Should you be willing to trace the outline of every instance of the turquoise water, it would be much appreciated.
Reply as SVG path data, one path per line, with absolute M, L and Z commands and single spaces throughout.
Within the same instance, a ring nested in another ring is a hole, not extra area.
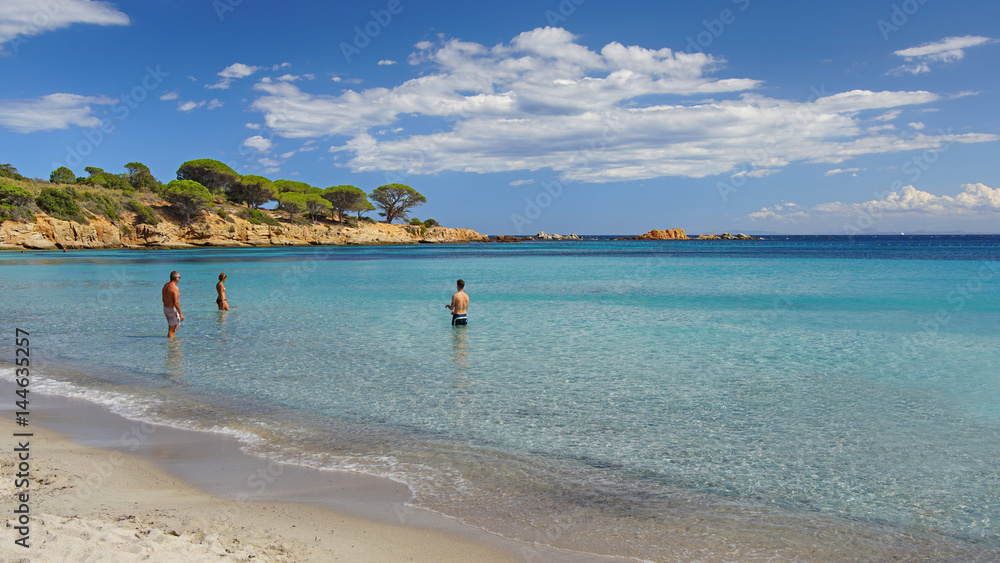
M 828 556 L 936 558 L 945 552 L 986 560 L 1000 553 L 1000 372 L 1000 237 L 801 237 L 743 242 L 638 242 L 609 240 L 488 245 L 5 253 L 0 256 L 0 331 L 13 336 L 15 326 L 31 332 L 38 390 L 87 397 L 133 417 L 237 434 L 258 455 L 314 466 L 368 472 L 405 481 L 415 493 L 413 503 L 522 540 L 651 559 L 726 553 L 722 546 L 741 545 L 740 557 L 780 552 L 789 541 L 806 553 L 820 545 Z M 173 342 L 167 341 L 158 291 L 172 269 L 181 271 L 181 302 L 186 319 Z M 465 278 L 471 301 L 468 327 L 451 328 L 446 308 L 457 277 Z M 216 312 L 214 284 L 224 270 L 232 312 Z M 0 350 L 0 361 L 12 361 L 13 346 Z M 679 552 L 677 533 L 691 540 Z

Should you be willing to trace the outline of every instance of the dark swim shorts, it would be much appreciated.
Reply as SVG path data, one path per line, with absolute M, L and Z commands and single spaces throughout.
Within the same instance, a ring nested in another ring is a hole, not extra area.
M 452 313 L 452 326 L 460 326 L 467 325 L 467 318 L 466 314 L 456 314 Z

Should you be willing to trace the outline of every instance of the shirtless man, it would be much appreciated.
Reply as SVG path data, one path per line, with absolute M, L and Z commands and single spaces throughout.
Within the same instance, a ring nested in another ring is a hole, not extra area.
M 216 286 L 218 296 L 216 301 L 218 306 L 218 310 L 223 311 L 229 311 L 230 309 L 227 299 L 224 285 L 223 285 L 227 278 L 226 273 L 219 273 L 219 281 Z
M 177 285 L 181 275 L 176 271 L 170 272 L 170 281 L 162 287 L 162 296 L 164 311 L 168 324 L 168 338 L 173 338 L 180 322 L 185 319 L 180 309 L 179 298 L 179 289 Z
M 465 282 L 461 279 L 457 279 L 457 287 L 458 291 L 452 296 L 451 304 L 445 306 L 452 312 L 452 326 L 460 326 L 467 325 L 467 317 L 466 315 L 469 302 L 469 297 L 464 291 Z

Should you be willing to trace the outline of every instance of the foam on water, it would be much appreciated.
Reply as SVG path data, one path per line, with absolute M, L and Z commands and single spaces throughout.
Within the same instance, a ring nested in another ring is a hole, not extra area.
M 991 558 L 1000 547 L 1000 529 L 992 517 L 1000 498 L 999 391 L 994 367 L 1000 363 L 1000 301 L 997 238 L 906 239 L 755 241 L 749 244 L 598 242 L 494 246 L 100 252 L 43 257 L 0 256 L 0 323 L 31 330 L 33 361 L 45 375 L 36 390 L 89 398 L 130 417 L 233 433 L 258 455 L 314 467 L 364 472 L 403 481 L 414 491 L 414 503 L 512 537 L 651 559 L 705 555 L 765 558 L 793 544 L 795 553 L 825 553 L 828 557 Z M 166 342 L 157 290 L 171 269 L 180 270 L 184 322 L 177 342 Z M 451 329 L 445 307 L 456 277 L 465 277 L 472 300 L 468 328 Z M 229 274 L 230 313 L 214 311 L 214 283 L 220 270 Z M 733 555 L 725 542 L 737 542 L 743 551 Z

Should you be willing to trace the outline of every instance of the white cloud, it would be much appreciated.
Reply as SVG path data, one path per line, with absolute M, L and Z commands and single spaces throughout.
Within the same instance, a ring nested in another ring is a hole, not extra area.
M 561 28 L 539 28 L 492 47 L 458 40 L 419 43 L 408 62 L 421 67 L 420 76 L 389 88 L 349 89 L 338 95 L 311 94 L 290 83 L 257 82 L 258 97 L 252 104 L 275 134 L 288 138 L 347 137 L 330 150 L 348 154 L 345 165 L 356 171 L 402 170 L 413 174 L 432 174 L 447 170 L 484 173 L 549 168 L 571 181 L 606 182 L 673 176 L 701 177 L 741 170 L 744 175 L 768 175 L 796 161 L 838 163 L 863 155 L 933 148 L 952 142 L 985 142 L 1000 136 L 971 133 L 965 135 L 902 133 L 886 128 L 874 131 L 871 125 L 897 118 L 901 108 L 941 100 L 941 95 L 924 91 L 851 91 L 827 95 L 812 101 L 788 101 L 754 93 L 760 82 L 749 78 L 714 78 L 725 62 L 709 55 L 610 43 L 597 52 L 576 43 L 576 37 Z M 426 120 L 438 128 L 434 133 L 387 138 L 377 134 L 399 125 L 402 119 Z M 871 111 L 880 111 L 880 117 L 865 117 Z
M 263 67 L 251 66 L 241 63 L 234 63 L 218 73 L 222 79 L 217 83 L 204 86 L 210 89 L 229 89 L 234 80 L 250 76 Z
M 916 130 L 922 130 L 925 128 L 925 124 L 921 122 L 911 122 L 906 125 Z
M 752 221 L 769 220 L 779 223 L 793 223 L 798 219 L 808 216 L 806 212 L 800 210 L 799 206 L 793 202 L 782 202 L 770 208 L 765 207 L 758 211 L 748 214 L 746 217 Z
M 251 75 L 262 68 L 261 67 L 253 66 L 249 66 L 242 63 L 234 63 L 222 71 L 217 74 L 224 78 L 243 78 Z
M 210 110 L 214 110 L 222 107 L 226 104 L 217 99 L 212 99 L 212 100 L 208 102 L 207 109 Z
M 18 133 L 27 133 L 65 129 L 71 126 L 88 127 L 99 127 L 103 121 L 93 114 L 92 105 L 111 105 L 119 100 L 104 96 L 86 96 L 63 93 L 56 93 L 33 99 L 12 99 L 0 100 L 0 126 Z
M 272 147 L 273 142 L 259 135 L 255 135 L 246 139 L 242 144 L 243 146 L 254 149 L 259 152 L 266 152 Z
M 245 126 L 247 129 L 256 130 L 260 130 L 262 127 L 262 125 L 254 123 L 246 123 Z
M 110 3 L 90 0 L 61 0 L 57 2 L 41 2 L 37 0 L 4 0 L 0 9 L 0 52 L 4 51 L 4 44 L 12 40 L 10 47 L 16 52 L 20 43 L 28 39 L 24 38 L 40 35 L 47 32 L 64 28 L 79 23 L 107 26 L 114 25 L 127 25 L 131 24 L 129 16 L 118 10 Z
M 848 168 L 842 169 L 839 168 L 835 169 L 831 169 L 824 173 L 824 176 L 829 177 L 845 173 L 850 173 L 854 176 L 858 176 L 856 173 L 866 169 L 856 168 Z
M 278 81 L 293 82 L 298 80 L 302 77 L 296 75 L 286 74 L 277 78 Z
M 379 60 L 377 63 L 378 66 L 389 66 L 397 64 L 396 61 L 390 60 Z
M 270 69 L 273 71 L 277 71 L 283 69 L 288 68 L 292 66 L 290 62 L 283 62 L 283 63 L 276 65 L 275 65 Z
M 515 180 L 510 182 L 509 185 L 515 187 L 523 185 L 530 185 L 536 182 L 532 179 L 523 179 L 521 180 Z
M 169 101 L 177 99 L 179 96 L 178 92 L 168 91 L 159 97 L 159 99 L 165 101 Z
M 862 217 L 867 222 L 892 225 L 908 219 L 911 225 L 934 221 L 952 220 L 951 228 L 963 224 L 996 225 L 1000 217 L 1000 188 L 993 189 L 981 183 L 963 184 L 963 190 L 955 195 L 936 195 L 907 185 L 880 198 L 860 203 L 831 202 L 818 204 L 806 209 L 786 203 L 763 208 L 746 216 L 747 220 L 756 223 L 767 221 L 779 224 L 820 225 L 840 225 L 849 229 Z
M 190 112 L 205 105 L 207 103 L 204 101 L 197 102 L 193 101 L 186 101 L 188 102 L 183 102 L 178 105 L 178 111 Z
M 965 49 L 996 42 L 996 40 L 981 36 L 964 36 L 960 37 L 949 37 L 937 42 L 895 51 L 894 54 L 904 58 L 907 63 L 890 71 L 890 74 L 899 75 L 906 73 L 915 75 L 930 72 L 930 63 L 937 62 L 946 63 L 955 62 L 965 57 Z

